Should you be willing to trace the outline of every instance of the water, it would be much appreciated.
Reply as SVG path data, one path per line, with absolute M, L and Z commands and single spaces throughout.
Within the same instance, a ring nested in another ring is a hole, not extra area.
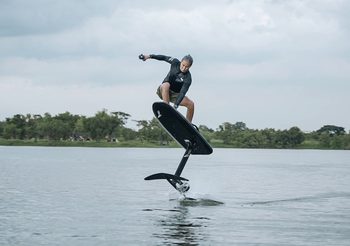
M 89 148 L 0 147 L 0 245 L 167 245 L 350 245 L 350 151 L 286 150 L 263 150 L 215 149 L 211 156 L 191 156 L 183 172 L 184 177 L 190 179 L 191 189 L 188 195 L 197 200 L 193 201 L 185 200 L 164 180 L 144 181 L 144 177 L 157 172 L 174 172 L 183 154 L 183 149 Z

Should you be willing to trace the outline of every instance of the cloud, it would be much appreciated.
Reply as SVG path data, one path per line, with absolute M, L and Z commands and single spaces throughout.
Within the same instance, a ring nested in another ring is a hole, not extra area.
M 104 15 L 108 14 L 113 10 L 116 5 L 115 1 L 101 0 L 97 2 L 91 0 L 81 1 L 77 0 L 67 1 L 41 0 L 30 1 L 22 0 L 1 1 L 0 16 L 0 36 L 6 37 L 11 36 L 18 36 L 35 35 L 50 34 L 77 26 L 93 16 Z
M 25 88 L 32 94 L 37 90 L 46 90 L 53 97 L 55 91 L 63 97 L 63 88 L 74 91 L 79 87 L 83 93 L 75 93 L 79 101 L 89 100 L 84 95 L 97 90 L 124 91 L 120 88 L 131 88 L 140 103 L 148 98 L 150 94 L 140 93 L 146 87 L 154 89 L 162 80 L 169 69 L 168 64 L 152 60 L 143 63 L 136 58 L 139 53 L 154 53 L 170 55 L 180 58 L 189 52 L 194 58 L 194 64 L 191 70 L 194 81 L 189 93 L 202 106 L 212 109 L 210 113 L 200 112 L 199 116 L 208 114 L 208 120 L 215 118 L 219 121 L 227 120 L 222 105 L 237 105 L 241 100 L 233 100 L 229 93 L 239 92 L 237 96 L 250 99 L 244 105 L 247 109 L 240 119 L 249 118 L 259 123 L 258 115 L 271 115 L 271 121 L 283 121 L 279 117 L 285 108 L 296 107 L 307 107 L 303 112 L 305 125 L 309 124 L 308 111 L 316 110 L 308 103 L 308 96 L 325 99 L 328 92 L 335 97 L 333 106 L 320 99 L 320 107 L 329 112 L 334 105 L 349 104 L 349 98 L 342 92 L 350 89 L 350 75 L 349 16 L 350 4 L 344 0 L 329 1 L 325 0 L 285 1 L 272 0 L 258 1 L 196 1 L 181 2 L 159 1 L 95 1 L 91 0 L 81 1 L 14 0 L 1 2 L 0 13 L 0 85 L 5 86 L 7 93 L 22 93 Z M 293 104 L 277 99 L 281 96 L 292 100 L 293 95 L 286 92 L 296 89 L 301 96 Z M 131 114 L 144 115 L 139 107 L 129 108 Z M 58 109 L 59 104 L 52 101 L 46 97 L 47 105 Z M 87 108 L 71 100 L 71 105 L 78 105 L 82 112 Z M 101 102 L 109 103 L 103 99 L 103 93 L 96 93 Z M 32 98 L 31 103 L 35 109 L 39 102 Z M 8 89 L 11 83 L 17 84 L 16 88 Z M 343 116 L 339 112 L 338 118 L 344 123 Z M 263 91 L 268 99 L 259 97 Z M 241 113 L 237 107 L 232 114 Z M 28 85 L 20 87 L 19 81 Z M 214 111 L 221 114 L 213 117 Z M 301 87 L 306 93 L 299 92 Z M 262 105 L 258 110 L 256 104 Z M 215 99 L 220 94 L 220 100 Z M 114 102 L 123 105 L 121 101 Z
M 92 5 L 91 1 L 78 5 L 75 0 L 70 4 L 53 5 L 50 9 L 49 13 L 55 9 L 58 13 L 68 11 L 67 15 L 76 10 L 78 16 L 74 18 L 52 17 L 48 14 L 41 17 L 45 20 L 35 18 L 32 22 L 26 21 L 30 27 L 25 26 L 19 30 L 32 34 L 27 37 L 8 37 L 2 40 L 2 55 L 21 54 L 37 57 L 82 56 L 110 56 L 130 55 L 130 51 L 136 51 L 142 48 L 157 51 L 183 54 L 190 50 L 196 54 L 205 54 L 224 61 L 255 63 L 268 59 L 274 59 L 292 54 L 301 55 L 306 52 L 316 55 L 322 51 L 331 53 L 346 45 L 340 40 L 343 30 L 339 24 L 340 17 L 319 12 L 320 4 L 315 6 L 308 2 L 293 1 L 281 3 L 268 1 L 258 1 L 253 4 L 242 1 L 235 1 L 229 4 L 225 1 L 211 2 L 204 2 L 191 8 L 176 8 L 174 4 L 162 5 L 154 8 L 144 6 L 140 4 L 122 4 L 116 7 L 104 1 L 104 5 L 112 8 L 107 11 L 93 11 L 87 6 Z M 341 4 L 329 3 L 334 9 L 341 8 Z M 336 47 L 330 47 L 334 42 L 344 44 Z M 41 29 L 43 33 L 36 33 L 33 28 Z M 54 19 L 50 25 L 50 17 Z M 33 5 L 40 9 L 39 4 Z M 13 23 L 19 22 L 18 18 Z M 33 16 L 29 15 L 28 20 Z

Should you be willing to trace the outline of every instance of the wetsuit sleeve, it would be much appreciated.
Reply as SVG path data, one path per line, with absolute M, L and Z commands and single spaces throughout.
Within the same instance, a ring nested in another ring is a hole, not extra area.
M 154 59 L 169 62 L 167 63 L 173 64 L 176 60 L 177 62 L 177 59 L 169 56 L 161 55 L 156 55 L 152 54 L 151 53 L 150 58 Z
M 177 108 L 185 96 L 191 84 L 191 77 L 188 78 L 188 79 L 184 81 L 184 83 L 182 87 L 175 103 L 175 105 Z

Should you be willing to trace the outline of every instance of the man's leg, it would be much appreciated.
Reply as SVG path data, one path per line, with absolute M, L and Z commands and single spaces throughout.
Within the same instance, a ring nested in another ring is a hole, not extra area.
M 162 83 L 160 87 L 160 91 L 162 96 L 163 101 L 169 104 L 170 98 L 170 84 L 169 82 L 166 82 Z
M 180 104 L 181 106 L 185 106 L 187 108 L 187 112 L 186 117 L 189 122 L 192 122 L 193 117 L 194 113 L 194 102 L 191 100 L 190 100 L 186 95 L 183 100 L 182 100 Z

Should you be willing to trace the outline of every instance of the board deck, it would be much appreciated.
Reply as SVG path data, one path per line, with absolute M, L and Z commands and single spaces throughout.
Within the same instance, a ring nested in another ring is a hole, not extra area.
M 184 116 L 167 103 L 161 102 L 155 102 L 152 107 L 155 116 L 166 131 L 182 146 L 187 149 L 189 140 L 192 144 L 192 149 L 191 154 L 200 155 L 210 155 L 213 151 L 212 147 L 209 144 L 199 132 Z

